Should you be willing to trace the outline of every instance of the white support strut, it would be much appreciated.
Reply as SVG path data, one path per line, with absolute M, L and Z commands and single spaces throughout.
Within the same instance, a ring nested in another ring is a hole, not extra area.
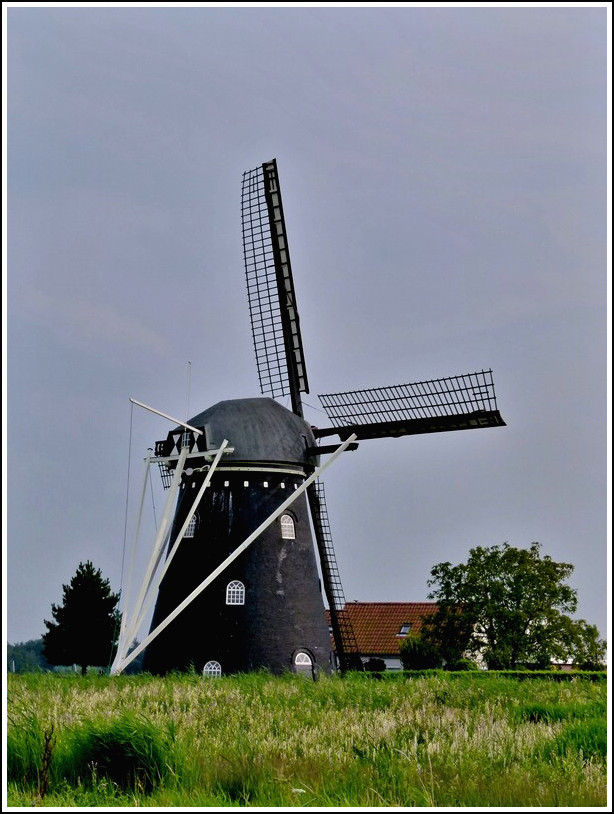
M 122 602 L 123 610 L 117 649 L 118 654 L 123 654 L 127 630 L 127 611 L 130 606 L 130 595 L 132 584 L 135 557 L 140 531 L 147 484 L 150 474 L 151 453 L 149 450 L 145 462 L 145 473 L 135 533 L 135 539 L 132 547 L 129 568 L 126 583 L 126 595 L 122 597 Z
M 171 562 L 177 551 L 180 543 L 190 522 L 196 511 L 204 493 L 209 484 L 217 466 L 228 445 L 228 441 L 224 439 L 212 463 L 193 503 L 179 531 L 171 549 L 162 567 L 149 587 L 147 593 L 147 601 L 143 603 L 138 618 L 134 624 L 135 634 L 139 628 L 150 606 L 156 591 L 169 567 Z
M 111 675 L 121 673 L 130 662 L 135 658 L 218 576 L 255 540 L 259 537 L 261 533 L 295 501 L 337 458 L 357 437 L 354 433 L 346 439 L 323 465 L 318 468 L 253 532 L 246 539 L 240 546 L 236 549 L 177 606 L 133 651 L 120 661 L 117 658 L 111 669 Z
M 173 417 L 154 408 L 134 399 L 129 397 L 130 402 L 154 413 L 184 427 L 194 432 L 198 435 L 202 435 L 203 431 L 192 426 Z
M 135 609 L 129 625 L 126 626 L 126 637 L 123 643 L 123 648 L 125 651 L 137 631 L 136 623 L 147 591 L 164 547 L 165 540 L 167 536 L 170 516 L 182 476 L 183 468 L 189 447 L 185 446 L 181 450 L 181 454 L 174 473 L 173 478 L 153 547 L 146 574 L 142 582 Z M 113 673 L 115 666 L 123 659 L 119 649 L 110 672 Z

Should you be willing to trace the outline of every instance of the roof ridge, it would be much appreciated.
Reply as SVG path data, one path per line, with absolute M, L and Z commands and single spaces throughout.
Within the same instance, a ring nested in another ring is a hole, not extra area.
M 433 605 L 438 603 L 430 600 L 406 601 L 391 601 L 387 600 L 383 601 L 373 601 L 351 600 L 346 602 L 347 606 L 356 605 L 411 605 L 426 604 Z

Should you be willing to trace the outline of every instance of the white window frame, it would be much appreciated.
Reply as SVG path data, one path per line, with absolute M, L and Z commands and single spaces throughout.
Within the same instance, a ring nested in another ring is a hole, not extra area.
M 294 661 L 295 666 L 299 668 L 311 668 L 313 665 L 313 661 L 309 654 L 303 651 L 299 651 L 295 656 Z
M 222 676 L 222 671 L 221 664 L 215 660 L 211 660 L 206 662 L 203 668 L 203 676 L 213 678 Z
M 289 514 L 284 514 L 280 517 L 281 537 L 283 539 L 287 539 L 292 540 L 296 539 L 295 524 L 294 518 Z
M 198 522 L 198 514 L 199 513 L 195 512 L 189 522 L 184 533 L 184 538 L 194 538 Z
M 245 605 L 245 585 L 240 581 L 234 580 L 227 584 L 226 595 L 226 605 Z

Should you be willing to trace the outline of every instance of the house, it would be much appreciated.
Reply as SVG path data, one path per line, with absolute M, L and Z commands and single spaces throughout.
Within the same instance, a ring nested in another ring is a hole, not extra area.
M 371 659 L 380 659 L 385 662 L 387 670 L 401 670 L 402 666 L 398 647 L 410 631 L 419 633 L 423 616 L 434 614 L 438 606 L 433 602 L 355 602 L 346 603 L 344 610 L 352 624 L 360 656 L 364 664 Z M 329 610 L 327 616 L 330 625 Z

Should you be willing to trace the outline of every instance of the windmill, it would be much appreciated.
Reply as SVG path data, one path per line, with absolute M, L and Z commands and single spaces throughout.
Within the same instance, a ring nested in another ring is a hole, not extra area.
M 346 450 L 355 449 L 361 440 L 505 425 L 497 408 L 491 370 L 434 380 L 318 396 L 332 426 L 313 428 L 303 417 L 302 394 L 309 392 L 276 160 L 272 160 L 242 175 L 242 235 L 249 310 L 261 397 L 221 401 L 172 429 L 145 464 L 157 463 L 169 493 L 135 611 L 123 628 L 113 672 L 119 672 L 143 649 L 145 669 L 158 674 L 195 667 L 209 676 L 265 668 L 273 672 L 362 669 L 351 624 L 344 610 L 345 600 L 333 546 L 321 473 Z M 126 648 L 147 611 L 146 594 L 157 596 L 149 635 L 129 656 Z M 328 602 L 332 632 L 326 622 L 323 593 Z M 290 396 L 291 410 L 275 400 Z M 330 646 L 330 632 L 335 642 L 336 664 Z M 330 445 L 321 441 L 334 436 L 340 440 Z

